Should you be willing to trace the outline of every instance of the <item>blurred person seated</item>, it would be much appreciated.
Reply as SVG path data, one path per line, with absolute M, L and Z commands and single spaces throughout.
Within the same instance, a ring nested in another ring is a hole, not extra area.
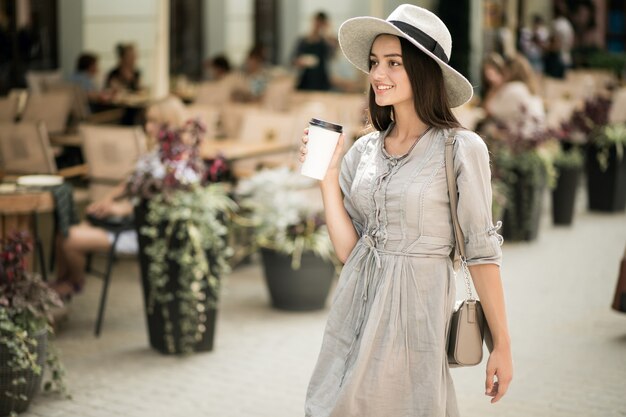
M 270 78 L 270 72 L 266 62 L 266 57 L 265 48 L 261 45 L 256 45 L 250 50 L 248 54 L 240 75 L 241 77 L 235 85 L 233 92 L 233 100 L 240 102 L 257 102 L 261 100 Z
M 135 46 L 129 43 L 127 44 L 121 43 L 116 46 L 116 51 L 118 59 L 118 65 L 109 72 L 106 79 L 105 87 L 116 92 L 124 91 L 137 92 L 141 90 L 140 80 L 141 76 L 140 72 L 136 67 L 137 55 Z
M 220 54 L 215 56 L 209 60 L 205 62 L 204 66 L 208 74 L 208 80 L 213 81 L 219 81 L 227 77 L 232 71 L 232 67 L 228 58 L 224 55 Z
M 309 34 L 299 39 L 296 46 L 293 54 L 292 63 L 295 68 L 299 70 L 299 75 L 297 85 L 297 90 L 312 90 L 325 91 L 332 90 L 331 77 L 329 73 L 329 64 L 337 48 L 338 43 L 337 39 L 332 36 L 332 32 L 327 14 L 321 11 L 314 16 L 311 30 Z
M 92 252 L 102 252 L 110 249 L 113 239 L 113 233 L 93 225 L 88 221 L 84 221 L 79 224 L 71 226 L 67 237 L 57 236 L 57 263 L 56 267 L 57 279 L 51 286 L 62 298 L 68 299 L 74 294 L 81 291 L 85 283 L 85 271 L 88 254 Z M 159 131 L 163 126 L 174 127 L 182 127 L 187 118 L 185 106 L 177 97 L 168 97 L 153 104 L 147 109 L 145 129 L 148 140 L 148 153 L 156 153 L 154 145 Z M 113 189 L 106 197 L 89 205 L 86 209 L 87 217 L 94 217 L 98 219 L 130 217 L 133 212 L 133 204 L 125 197 L 126 179 Z M 137 233 L 133 230 L 121 232 L 115 249 L 121 253 L 135 254 L 138 250 Z
M 98 101 L 101 97 L 101 93 L 97 83 L 97 76 L 99 71 L 98 64 L 98 58 L 95 54 L 87 52 L 80 54 L 76 62 L 76 70 L 69 78 L 70 82 L 80 87 L 87 95 L 90 101 Z
M 531 134 L 538 129 L 543 129 L 545 122 L 545 112 L 542 100 L 538 93 L 537 83 L 534 72 L 526 58 L 520 54 L 516 54 L 510 60 L 505 60 L 501 55 L 492 53 L 483 61 L 483 80 L 485 88 L 481 105 L 487 114 L 487 118 L 481 125 L 481 133 L 488 133 L 484 129 L 489 129 L 491 125 L 517 130 L 521 129 L 523 134 Z

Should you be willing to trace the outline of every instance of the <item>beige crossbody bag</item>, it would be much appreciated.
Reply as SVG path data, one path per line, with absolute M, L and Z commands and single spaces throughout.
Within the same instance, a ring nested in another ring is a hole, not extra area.
M 491 336 L 480 302 L 473 295 L 470 279 L 470 273 L 467 265 L 464 236 L 458 220 L 457 208 L 458 202 L 458 194 L 453 162 L 455 138 L 455 132 L 453 129 L 445 143 L 445 165 L 448 188 L 456 245 L 454 253 L 455 270 L 460 260 L 461 268 L 464 274 L 467 294 L 467 298 L 457 303 L 451 319 L 447 343 L 448 362 L 451 367 L 472 366 L 479 364 L 482 360 L 483 352 L 483 341 L 484 339 L 490 352 L 493 348 Z

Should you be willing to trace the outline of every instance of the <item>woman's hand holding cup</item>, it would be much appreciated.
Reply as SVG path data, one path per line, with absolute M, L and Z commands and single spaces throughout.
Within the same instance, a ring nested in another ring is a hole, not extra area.
M 344 136 L 341 126 L 321 121 L 317 119 L 312 119 L 311 125 L 305 129 L 302 138 L 302 144 L 300 148 L 300 155 L 299 159 L 303 164 L 301 174 L 324 181 L 334 178 L 338 179 L 343 153 Z M 311 128 L 315 129 L 315 137 L 311 138 Z M 316 142 L 310 142 L 311 139 Z M 331 126 L 329 130 L 327 126 Z

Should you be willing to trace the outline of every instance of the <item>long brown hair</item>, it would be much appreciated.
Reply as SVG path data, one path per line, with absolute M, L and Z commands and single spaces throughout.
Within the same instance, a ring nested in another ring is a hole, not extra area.
M 537 95 L 539 91 L 535 74 L 531 66 L 526 57 L 518 53 L 511 58 L 507 64 L 508 69 L 507 74 L 507 81 L 520 81 L 525 83 L 532 95 Z
M 413 94 L 414 106 L 417 115 L 426 125 L 438 128 L 457 128 L 462 126 L 451 110 L 444 83 L 442 70 L 436 62 L 404 38 L 399 38 L 403 57 L 402 61 L 408 75 Z M 377 106 L 375 99 L 375 94 L 370 84 L 368 97 L 369 105 L 369 116 L 370 122 L 377 131 L 385 131 L 393 120 L 393 106 Z

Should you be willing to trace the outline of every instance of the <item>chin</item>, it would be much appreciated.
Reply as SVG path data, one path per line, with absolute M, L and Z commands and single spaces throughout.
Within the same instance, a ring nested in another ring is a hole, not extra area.
M 393 104 L 390 100 L 384 99 L 386 98 L 376 96 L 375 101 L 377 105 L 381 107 L 388 106 Z

